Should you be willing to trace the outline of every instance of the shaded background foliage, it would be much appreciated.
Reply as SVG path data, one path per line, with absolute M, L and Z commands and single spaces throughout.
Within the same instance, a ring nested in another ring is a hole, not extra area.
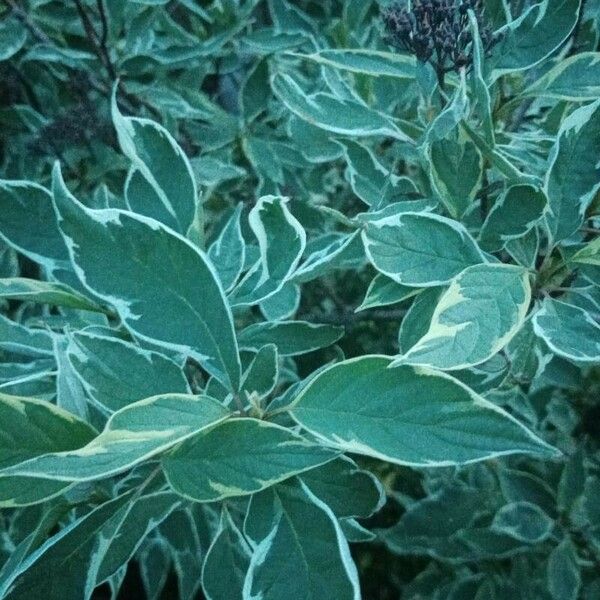
M 565 118 L 600 94 L 598 1 L 543 1 L 539 19 L 530 18 L 540 5 L 526 1 L 489 0 L 475 8 L 482 41 L 480 66 L 473 58 L 473 28 L 465 14 L 436 28 L 423 15 L 448 5 L 430 0 L 414 3 L 411 15 L 400 4 L 369 1 L 196 0 L 95 1 L 5 0 L 0 11 L 0 159 L 2 179 L 31 180 L 50 188 L 51 167 L 58 158 L 69 189 L 90 208 L 120 207 L 130 163 L 120 151 L 111 116 L 110 97 L 114 85 L 120 112 L 160 121 L 188 155 L 202 198 L 208 246 L 216 238 L 239 201 L 245 217 L 259 196 L 278 193 L 292 198 L 288 208 L 309 233 L 313 251 L 325 247 L 331 232 L 349 234 L 356 214 L 400 201 L 430 201 L 477 236 L 488 219 L 484 250 L 536 270 L 535 301 L 557 297 L 585 310 L 597 324 L 600 305 L 597 243 L 591 260 L 567 264 L 567 260 L 597 238 L 599 204 L 595 185 L 579 222 L 554 238 L 563 245 L 546 244 L 546 226 L 528 219 L 504 240 L 506 214 L 489 224 L 492 207 L 505 203 L 509 185 L 541 185 Z M 505 352 L 462 376 L 475 389 L 519 418 L 564 453 L 562 460 L 546 462 L 526 457 L 496 459 L 461 468 L 413 469 L 362 458 L 359 465 L 376 473 L 386 488 L 387 506 L 362 524 L 377 534 L 376 541 L 352 545 L 365 598 L 592 599 L 600 597 L 599 371 L 561 353 L 553 355 L 528 325 Z M 365 310 L 357 312 L 376 273 L 359 251 L 320 277 L 303 283 L 298 306 L 285 300 L 273 308 L 300 320 L 343 326 L 346 332 L 337 344 L 297 358 L 294 376 L 301 379 L 332 359 L 370 354 L 399 354 L 398 330 L 414 301 L 395 290 L 390 303 L 376 295 Z M 315 126 L 277 76 L 291 74 L 303 93 L 326 91 L 341 100 L 367 106 L 392 119 L 389 134 L 364 135 L 360 123 L 326 112 Z M 399 65 L 411 75 L 373 77 L 368 68 L 346 67 L 305 55 L 329 48 L 390 49 L 389 42 L 403 56 L 417 55 L 418 61 Z M 141 597 L 141 587 L 161 590 L 147 569 L 167 569 L 164 598 L 184 596 L 170 557 L 158 556 L 155 568 L 147 551 L 138 561 L 146 561 L 145 574 L 132 562 L 122 581 L 111 581 L 113 597 Z M 3 516 L 3 559 L 41 516 L 35 507 Z M 0 249 L 0 277 L 44 277 L 38 265 L 4 244 Z M 47 398 L 53 395 L 54 380 L 13 384 L 7 379 L 3 392 Z M 2 313 L 20 322 L 54 315 L 12 299 L 2 304 Z M 243 325 L 261 318 L 258 306 L 238 318 Z M 487 95 L 478 82 L 482 63 L 491 82 Z M 424 155 L 401 138 L 426 139 Z M 505 26 L 522 17 L 536 23 L 530 29 Z M 574 72 L 562 83 L 556 69 L 567 64 Z M 98 599 L 111 596 L 107 584 L 96 592 Z M 540 56 L 527 56 L 535 39 Z M 252 238 L 244 217 L 244 238 Z M 597 122 L 589 136 L 600 137 Z M 576 325 L 562 335 L 578 335 Z

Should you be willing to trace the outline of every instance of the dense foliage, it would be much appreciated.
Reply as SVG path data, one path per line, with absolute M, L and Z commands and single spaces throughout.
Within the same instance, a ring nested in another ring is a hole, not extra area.
M 0 15 L 0 464 L 0 599 L 166 598 L 223 600 L 488 599 L 594 600 L 600 597 L 600 376 L 600 51 L 600 14 L 598 0 L 413 0 L 412 4 L 351 0 L 4 0 Z

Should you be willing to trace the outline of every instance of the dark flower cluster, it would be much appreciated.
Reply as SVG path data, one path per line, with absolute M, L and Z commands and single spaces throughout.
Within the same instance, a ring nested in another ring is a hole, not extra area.
M 472 62 L 472 36 L 469 23 L 468 10 L 472 10 L 477 20 L 484 51 L 488 52 L 498 40 L 498 36 L 493 34 L 491 28 L 485 24 L 481 0 L 413 0 L 411 9 L 405 2 L 395 3 L 382 10 L 382 17 L 386 27 L 389 42 L 396 47 L 414 54 L 419 61 L 432 63 L 438 75 L 470 66 Z

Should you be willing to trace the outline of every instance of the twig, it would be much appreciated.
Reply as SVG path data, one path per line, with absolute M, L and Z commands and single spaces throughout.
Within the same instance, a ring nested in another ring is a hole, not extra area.
M 402 309 L 374 309 L 372 310 L 367 310 L 356 313 L 350 310 L 325 314 L 312 314 L 298 317 L 302 319 L 310 320 L 319 323 L 328 324 L 342 325 L 349 326 L 358 323 L 372 320 L 375 321 L 393 321 L 402 319 L 406 315 L 406 310 Z
M 523 101 L 515 111 L 509 123 L 506 128 L 506 132 L 513 132 L 519 129 L 520 126 L 525 118 L 527 112 L 535 99 L 531 98 Z
M 92 23 L 80 0 L 74 0 L 76 8 L 88 39 L 93 47 L 94 51 L 107 70 L 111 81 L 117 80 L 117 74 L 111 60 L 106 43 L 108 32 L 108 28 L 102 0 L 97 0 L 98 10 L 99 8 L 102 30 L 101 36 L 99 36 Z
M 101 21 L 102 33 L 101 32 L 100 43 L 101 47 L 106 48 L 106 44 L 108 36 L 108 24 L 103 0 L 96 0 L 96 2 Z

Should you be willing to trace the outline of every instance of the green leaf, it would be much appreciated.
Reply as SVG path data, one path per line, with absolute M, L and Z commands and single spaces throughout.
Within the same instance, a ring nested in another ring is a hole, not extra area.
M 468 140 L 460 141 L 449 139 L 440 139 L 430 145 L 428 155 L 428 166 L 430 173 L 430 180 L 433 188 L 451 215 L 456 218 L 461 218 L 472 204 L 479 188 L 483 171 L 483 163 L 482 158 L 475 145 Z
M 54 351 L 57 369 L 56 378 L 56 405 L 86 421 L 90 422 L 90 413 L 88 399 L 81 383 L 76 375 L 74 370 L 67 356 L 68 341 L 66 337 L 63 336 L 54 338 Z
M 333 344 L 343 336 L 344 332 L 343 327 L 321 324 L 316 324 L 303 321 L 279 321 L 277 322 L 263 322 L 248 326 L 239 333 L 238 340 L 241 349 L 247 350 L 258 351 L 263 345 L 271 343 L 277 347 L 280 356 L 294 356 L 307 353 Z
M 462 531 L 467 531 L 476 513 L 482 507 L 482 494 L 480 490 L 451 483 L 410 504 L 394 526 L 380 532 L 380 536 L 388 548 L 398 555 L 424 555 L 442 559 L 447 558 L 454 560 L 459 559 L 465 545 L 456 540 L 456 534 Z
M 302 474 L 300 478 L 313 493 L 321 500 L 326 503 L 338 518 L 368 518 L 382 507 L 386 500 L 383 486 L 375 476 L 368 471 L 361 469 L 349 458 L 342 456 L 317 468 L 312 469 Z M 346 492 L 352 490 L 350 494 Z
M 367 223 L 362 233 L 362 237 L 367 257 L 376 269 L 401 285 L 420 287 L 435 286 L 448 282 L 466 267 L 485 262 L 483 254 L 465 228 L 458 222 L 431 213 L 412 213 L 408 212 Z
M 531 68 L 539 63 L 559 48 L 570 35 L 577 22 L 580 8 L 580 0 L 545 0 L 532 6 L 516 19 L 502 29 L 504 36 L 501 42 L 494 47 L 490 61 L 493 68 L 492 78 L 496 79 L 504 74 Z
M 232 305 L 239 306 L 255 304 L 270 297 L 280 290 L 296 269 L 306 245 L 306 235 L 303 227 L 287 208 L 288 199 L 275 196 L 262 196 L 250 212 L 249 223 L 258 241 L 260 252 L 260 258 L 250 269 L 231 293 L 230 298 Z
M 452 99 L 435 117 L 428 126 L 423 136 L 422 146 L 426 147 L 432 143 L 447 138 L 454 131 L 459 123 L 468 117 L 469 110 L 469 106 L 464 75 L 461 75 L 460 84 L 456 89 L 455 93 Z
M 69 308 L 99 312 L 106 311 L 92 300 L 84 296 L 75 290 L 64 284 L 17 277 L 0 279 L 0 298 L 20 300 L 47 304 Z
M 68 491 L 72 484 L 59 481 L 47 480 L 39 478 L 15 476 L 4 476 L 0 475 L 0 507 L 7 508 L 26 507 L 50 500 L 59 496 Z
M 348 235 L 341 235 L 327 236 L 328 239 L 334 238 L 332 242 L 321 248 L 310 253 L 297 269 L 292 277 L 292 281 L 298 283 L 302 283 L 313 280 L 337 268 L 341 268 L 345 265 L 346 261 L 352 261 L 358 252 L 362 256 L 362 244 L 359 238 L 359 230 Z
M 0 314 L 0 348 L 29 356 L 54 356 L 53 343 L 53 334 L 47 330 L 29 328 L 25 326 L 15 322 Z
M 52 195 L 47 189 L 34 183 L 26 181 L 12 181 L 0 180 L 0 237 L 11 246 L 32 260 L 45 266 L 50 270 L 68 265 L 69 261 L 68 252 L 57 225 L 52 204 Z
M 295 144 L 305 158 L 311 162 L 319 163 L 328 162 L 339 158 L 342 153 L 342 147 L 332 139 L 327 131 L 308 122 L 300 118 L 293 114 L 289 119 L 288 130 L 289 137 Z
M 547 200 L 545 194 L 533 185 L 522 184 L 509 187 L 506 191 L 493 205 L 480 231 L 479 242 L 483 249 L 490 252 L 500 251 L 506 242 L 521 237 L 529 232 L 540 220 L 543 216 L 546 208 Z
M 48 540 L 25 560 L 11 582 L 6 600 L 20 600 L 26 598 L 44 597 L 50 600 L 76 600 L 89 599 L 96 584 L 96 574 L 109 547 L 112 536 L 117 533 L 119 526 L 127 512 L 127 501 L 131 498 L 131 493 L 106 502 L 62 529 Z
M 476 109 L 481 118 L 481 127 L 485 140 L 491 147 L 495 147 L 495 137 L 494 124 L 492 114 L 492 104 L 489 90 L 484 78 L 484 59 L 486 54 L 479 31 L 479 24 L 474 12 L 474 8 L 468 9 L 468 18 L 473 41 L 472 44 L 472 59 L 471 84 L 473 95 L 476 100 Z
M 73 415 L 45 401 L 0 394 L 0 469 L 4 469 L 26 460 L 49 452 L 66 451 L 83 446 L 93 438 L 95 433 L 93 428 Z
M 394 53 L 374 50 L 365 48 L 346 48 L 344 49 L 326 49 L 310 54 L 297 54 L 299 57 L 342 70 L 373 76 L 384 76 L 411 80 L 416 78 L 416 62 L 414 57 L 406 54 L 402 55 Z
M 397 193 L 396 186 L 400 178 L 389 171 L 380 163 L 369 148 L 357 142 L 350 140 L 339 141 L 343 148 L 344 157 L 348 165 L 346 176 L 349 180 L 353 191 L 366 205 L 378 208 L 387 204 L 393 200 L 393 196 Z
M 164 472 L 172 488 L 182 496 L 198 502 L 211 502 L 227 498 L 252 494 L 335 458 L 336 453 L 307 440 L 289 430 L 272 423 L 253 419 L 242 418 L 229 420 L 209 431 L 189 439 L 164 458 L 162 462 Z
M 91 440 L 95 434 L 93 428 L 66 411 L 44 401 L 0 394 L 0 468 L 4 469 L 29 459 L 49 452 L 66 451 L 81 447 Z M 11 476 L 0 476 L 0 506 L 9 507 L 33 504 L 62 493 L 69 486 L 62 482 L 47 481 L 29 477 Z
M 168 449 L 175 444 L 225 419 L 229 413 L 220 403 L 209 397 L 178 394 L 168 394 L 138 401 L 114 413 L 107 423 L 103 432 L 88 444 L 76 450 L 47 453 L 2 470 L 1 474 L 43 478 L 61 481 L 88 481 L 108 477 L 126 470 Z
M 537 544 L 543 541 L 549 537 L 554 526 L 554 521 L 538 506 L 529 502 L 523 501 L 518 501 L 507 504 L 501 508 L 496 514 L 492 523 L 491 528 L 496 531 L 507 534 L 522 542 L 533 544 Z
M 446 466 L 468 463 L 506 454 L 525 453 L 551 457 L 555 451 L 509 415 L 448 375 L 425 368 L 404 366 L 389 369 L 392 359 L 384 356 L 363 356 L 338 363 L 323 370 L 301 391 L 291 409 L 292 416 L 299 424 L 325 443 L 343 451 L 367 455 L 398 464 L 417 466 Z
M 265 522 L 267 528 L 272 527 L 254 548 L 248 572 L 244 583 L 243 598 L 260 598 L 264 600 L 278 600 L 282 598 L 325 598 L 333 600 L 359 600 L 361 596 L 356 568 L 352 560 L 346 540 L 335 517 L 327 505 L 319 500 L 303 483 L 276 488 L 271 510 L 264 515 L 270 519 Z M 247 519 L 252 519 L 253 506 L 259 502 L 254 495 Z
M 278 292 L 260 303 L 260 311 L 267 321 L 277 321 L 291 318 L 295 314 L 299 307 L 301 298 L 301 291 L 299 286 L 294 283 L 287 282 Z
M 313 125 L 334 133 L 357 137 L 380 136 L 388 136 L 404 142 L 412 143 L 411 139 L 397 126 L 391 118 L 355 100 L 343 99 L 328 93 L 320 92 L 308 96 L 289 75 L 279 73 L 274 76 L 271 83 L 272 88 L 275 94 L 288 109 L 299 117 Z
M 25 44 L 27 37 L 27 31 L 24 25 L 15 18 L 5 18 L 0 25 L 0 61 L 7 60 L 17 53 Z
M 105 554 L 97 573 L 96 582 L 100 584 L 116 573 L 118 569 L 127 564 L 148 534 L 173 512 L 181 503 L 181 499 L 174 493 L 167 491 L 160 491 L 155 493 L 142 496 L 132 501 L 112 540 Z
M 572 262 L 600 266 L 600 237 L 597 237 L 579 250 L 570 258 L 570 262 Z
M 84 330 L 71 335 L 68 351 L 69 360 L 90 396 L 106 410 L 113 412 L 139 400 L 157 395 L 169 393 L 189 393 L 189 388 L 181 368 L 175 363 L 158 352 L 145 350 L 133 344 L 115 337 L 109 337 L 88 333 Z
M 111 106 L 112 117 L 122 152 L 131 160 L 133 166 L 126 189 L 126 195 L 129 206 L 134 212 L 154 218 L 184 235 L 189 231 L 195 217 L 198 194 L 194 177 L 189 161 L 178 144 L 165 128 L 151 120 L 124 116 L 120 113 L 117 103 L 115 85 Z
M 61 231 L 70 249 L 72 260 L 84 285 L 115 307 L 124 324 L 138 336 L 172 349 L 189 353 L 230 389 L 237 390 L 239 385 L 240 366 L 231 313 L 213 268 L 204 253 L 182 237 L 149 218 L 114 209 L 94 210 L 86 208 L 69 194 L 57 167 L 54 171 L 54 198 Z M 104 268 L 107 261 L 111 269 Z
M 550 349 L 558 355 L 573 361 L 584 363 L 595 363 L 600 362 L 600 326 L 589 314 L 581 308 L 552 298 L 546 298 L 533 318 L 533 327 L 536 335 L 543 339 Z
M 520 98 L 536 96 L 561 100 L 578 102 L 587 100 L 594 101 L 600 96 L 600 52 L 583 52 L 558 60 L 555 65 L 520 94 Z
M 219 532 L 212 542 L 206 554 L 202 570 L 202 586 L 207 600 L 239 600 L 242 596 L 243 584 L 250 562 L 251 550 L 246 540 L 233 521 L 227 511 L 223 510 Z
M 600 166 L 596 158 L 600 153 L 600 99 L 593 103 L 575 110 L 561 124 L 557 140 L 552 149 L 550 157 L 550 166 L 543 186 L 548 197 L 550 213 L 546 217 L 554 243 L 559 242 L 573 234 L 582 224 L 585 211 L 600 188 Z
M 579 592 L 581 588 L 582 582 L 576 549 L 570 539 L 566 536 L 559 545 L 554 548 L 550 554 L 547 564 L 547 586 L 553 600 L 576 600 L 579 596 Z
M 469 267 L 454 278 L 447 289 L 439 298 L 426 334 L 393 364 L 405 364 L 422 365 L 446 370 L 461 369 L 482 363 L 500 351 L 512 338 L 522 325 L 531 300 L 531 289 L 527 271 L 520 267 L 502 264 L 488 264 Z
M 412 297 L 420 293 L 419 289 L 402 285 L 398 283 L 386 276 L 378 273 L 372 280 L 361 304 L 355 312 L 373 308 L 395 304 Z
M 256 395 L 260 398 L 266 396 L 273 390 L 277 383 L 278 377 L 278 360 L 277 347 L 273 344 L 267 344 L 258 351 L 244 375 L 241 386 L 241 390 L 245 391 L 248 395 Z
M 240 202 L 221 231 L 218 237 L 211 245 L 208 251 L 208 255 L 218 274 L 224 290 L 228 291 L 233 287 L 242 271 L 245 260 L 245 251 L 246 247 L 241 231 L 240 219 L 243 206 Z
M 400 352 L 406 353 L 425 335 L 429 329 L 434 312 L 441 296 L 446 290 L 442 287 L 422 289 L 414 300 L 401 322 L 398 338 Z

